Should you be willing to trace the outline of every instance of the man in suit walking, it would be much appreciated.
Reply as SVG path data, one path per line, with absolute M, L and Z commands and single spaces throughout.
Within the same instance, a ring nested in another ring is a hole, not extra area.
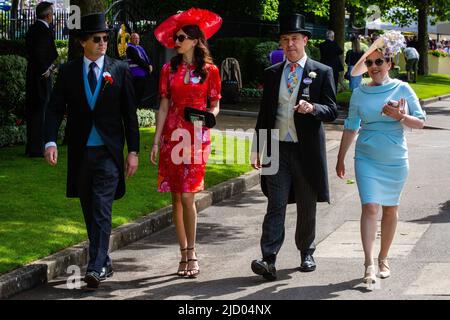
M 339 73 L 345 69 L 339 56 L 344 53 L 342 49 L 334 39 L 335 35 L 333 30 L 328 30 L 326 33 L 326 40 L 320 44 L 319 43 L 319 48 L 321 56 L 320 62 L 328 66 L 329 66 L 333 69 L 334 83 L 337 92 L 338 87 Z
M 267 212 L 264 218 L 261 241 L 262 260 L 254 260 L 251 265 L 252 271 L 268 280 L 276 280 L 276 258 L 284 240 L 285 230 L 284 224 L 287 204 L 296 202 L 297 206 L 297 222 L 295 238 L 297 248 L 300 252 L 300 271 L 305 272 L 314 271 L 316 266 L 313 256 L 315 245 L 316 202 L 329 202 L 325 140 L 325 135 L 322 121 L 332 121 L 337 117 L 336 98 L 332 69 L 307 57 L 305 47 L 311 33 L 304 28 L 304 16 L 297 14 L 280 17 L 280 41 L 286 56 L 286 61 L 274 65 L 265 70 L 263 96 L 256 126 L 256 138 L 252 156 L 252 166 L 256 169 L 262 169 L 260 157 L 261 147 L 265 144 L 272 161 L 278 161 L 278 171 L 274 174 L 261 176 L 261 187 L 268 200 Z M 268 141 L 262 141 L 263 135 L 261 130 L 268 130 Z M 278 155 L 273 145 L 275 142 L 278 147 Z
M 91 14 L 81 18 L 81 29 L 79 33 L 79 39 L 84 52 L 83 57 L 73 60 L 62 66 L 49 104 L 45 127 L 45 158 L 50 165 L 56 165 L 58 158 L 56 143 L 58 129 L 64 114 L 67 113 L 68 172 L 67 179 L 67 197 L 79 197 L 83 212 L 89 239 L 89 262 L 84 280 L 90 288 L 97 288 L 101 281 L 112 275 L 112 264 L 108 252 L 111 229 L 111 215 L 113 200 L 123 197 L 125 190 L 125 178 L 133 175 L 138 168 L 139 132 L 134 91 L 128 65 L 124 62 L 113 59 L 105 55 L 109 38 L 104 14 Z M 128 155 L 124 164 L 123 153 L 125 139 L 128 147 Z
M 53 7 L 52 3 L 43 1 L 36 6 L 36 14 L 37 20 L 28 30 L 25 38 L 28 61 L 26 79 L 26 118 L 27 132 L 26 155 L 30 157 L 42 157 L 44 145 L 43 137 L 44 131 L 43 127 L 45 110 L 49 99 L 52 82 L 52 73 L 55 67 L 53 63 L 58 56 L 55 44 L 51 25 L 53 21 Z

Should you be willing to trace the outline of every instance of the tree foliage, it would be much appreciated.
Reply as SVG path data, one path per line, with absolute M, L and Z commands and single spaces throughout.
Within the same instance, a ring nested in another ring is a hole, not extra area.
M 156 10 L 156 15 L 163 19 L 168 16 L 174 14 L 180 10 L 185 10 L 194 7 L 208 9 L 217 13 L 222 16 L 229 17 L 242 17 L 251 18 L 256 20 L 275 21 L 278 17 L 278 12 L 279 0 L 248 0 L 244 1 L 240 0 L 229 0 L 225 1 L 221 0 L 174 0 L 170 1 L 150 0 L 140 0 L 139 4 L 154 11 Z

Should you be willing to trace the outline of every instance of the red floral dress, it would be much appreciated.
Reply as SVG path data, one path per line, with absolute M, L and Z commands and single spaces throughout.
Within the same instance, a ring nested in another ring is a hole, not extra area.
M 204 176 L 206 163 L 210 152 L 210 138 L 209 129 L 205 127 L 197 127 L 194 131 L 194 124 L 184 119 L 184 110 L 187 106 L 205 111 L 208 99 L 212 102 L 220 99 L 221 85 L 218 67 L 212 64 L 206 64 L 207 77 L 204 82 L 200 83 L 199 78 L 193 74 L 195 66 L 179 65 L 176 73 L 171 72 L 171 67 L 168 63 L 163 66 L 160 78 L 159 91 L 161 98 L 169 98 L 169 107 L 160 142 L 160 151 L 158 171 L 158 192 L 174 192 L 178 193 L 197 192 L 204 189 Z M 184 80 L 187 69 L 189 69 L 190 75 L 189 83 L 185 85 Z

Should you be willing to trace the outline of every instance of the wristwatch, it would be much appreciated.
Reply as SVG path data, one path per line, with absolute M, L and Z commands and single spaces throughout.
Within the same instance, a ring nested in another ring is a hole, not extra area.
M 135 151 L 130 151 L 129 154 L 132 154 L 137 157 L 139 156 L 139 153 Z

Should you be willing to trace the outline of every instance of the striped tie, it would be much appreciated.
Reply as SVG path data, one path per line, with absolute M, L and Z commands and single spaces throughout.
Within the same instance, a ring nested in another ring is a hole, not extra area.
M 299 82 L 298 77 L 296 70 L 298 64 L 296 63 L 291 63 L 290 67 L 290 71 L 288 75 L 287 83 L 287 87 L 290 94 L 292 94 L 295 88 L 298 83 Z

